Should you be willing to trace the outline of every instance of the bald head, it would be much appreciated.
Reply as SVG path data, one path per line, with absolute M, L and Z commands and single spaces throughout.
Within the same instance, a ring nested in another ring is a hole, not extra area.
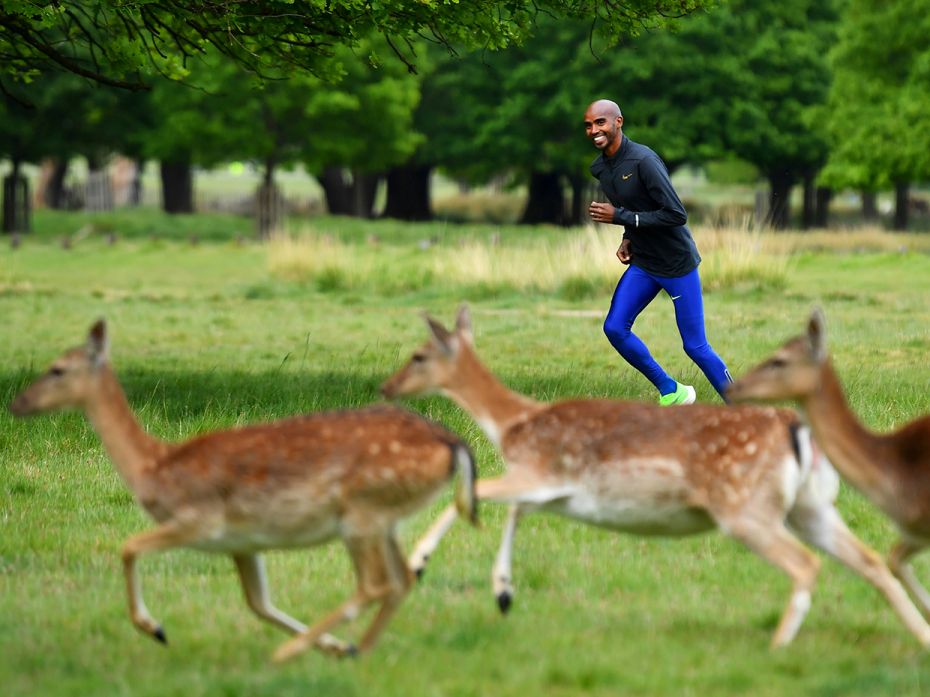
M 604 99 L 593 101 L 589 106 L 587 111 L 594 112 L 610 118 L 615 118 L 622 115 L 619 105 L 615 101 Z
M 622 144 L 622 133 L 623 117 L 618 104 L 610 100 L 603 99 L 592 102 L 588 107 L 584 117 L 584 122 L 586 134 L 596 148 L 601 151 L 608 157 L 613 156 Z

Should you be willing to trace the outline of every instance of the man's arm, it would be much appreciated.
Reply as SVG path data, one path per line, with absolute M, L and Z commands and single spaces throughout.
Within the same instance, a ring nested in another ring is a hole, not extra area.
M 648 211 L 633 211 L 623 208 L 615 208 L 611 222 L 632 227 L 675 227 L 686 224 L 687 212 L 672 185 L 667 171 L 663 163 L 656 157 L 649 157 L 639 162 L 638 168 L 640 180 L 646 188 L 650 196 L 659 206 L 658 210 Z

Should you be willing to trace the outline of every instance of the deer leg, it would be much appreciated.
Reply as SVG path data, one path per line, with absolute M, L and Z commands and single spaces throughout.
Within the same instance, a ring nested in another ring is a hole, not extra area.
M 381 598 L 381 605 L 375 617 L 359 642 L 359 652 L 366 652 L 372 648 L 391 617 L 399 606 L 412 584 L 414 578 L 406 563 L 393 535 L 388 535 L 384 541 L 384 560 L 386 564 L 387 578 L 388 583 L 386 591 Z
M 508 512 L 499 550 L 492 571 L 492 586 L 500 611 L 505 614 L 511 606 L 513 597 L 512 574 L 512 550 L 515 533 L 521 510 L 519 504 L 511 504 L 508 508 Z
M 305 625 L 275 607 L 271 601 L 262 557 L 256 553 L 246 555 L 232 555 L 234 560 L 248 605 L 257 616 L 293 634 L 299 634 L 308 630 Z M 345 652 L 349 648 L 346 643 L 328 634 L 323 634 L 318 638 L 317 647 L 322 650 L 336 653 Z
M 458 515 L 455 505 L 450 505 L 443 511 L 426 533 L 415 545 L 413 553 L 409 556 L 408 565 L 419 578 L 423 575 L 426 563 L 434 552 L 443 537 L 451 527 Z M 512 475 L 504 475 L 500 477 L 476 481 L 476 499 L 480 501 L 485 499 L 494 500 L 498 497 L 505 501 L 510 497 L 516 496 L 527 491 L 532 491 L 532 485 L 522 478 Z
M 788 519 L 789 523 L 806 541 L 829 554 L 860 575 L 883 593 L 904 624 L 924 647 L 930 645 L 930 627 L 909 599 L 904 589 L 894 577 L 879 555 L 854 536 L 834 507 L 830 505 L 817 508 L 807 508 L 801 511 L 792 511 Z
M 449 505 L 440 515 L 422 538 L 417 543 L 408 561 L 409 568 L 420 578 L 424 572 L 426 563 L 437 547 L 442 538 L 448 531 L 457 518 L 458 513 L 454 505 Z
M 127 540 L 123 547 L 121 554 L 129 604 L 129 612 L 133 623 L 139 630 L 163 643 L 167 644 L 167 639 L 162 627 L 150 614 L 144 602 L 140 580 L 135 568 L 137 558 L 140 554 L 183 546 L 199 538 L 201 531 L 169 523 L 152 530 L 137 534 Z
M 370 603 L 380 599 L 389 592 L 390 585 L 388 568 L 384 555 L 383 540 L 379 537 L 367 537 L 363 538 L 349 538 L 345 540 L 355 567 L 358 585 L 355 593 L 350 598 L 311 627 L 279 646 L 273 656 L 273 661 L 282 662 L 297 655 L 318 642 L 320 637 L 334 627 L 343 622 L 354 619 Z M 351 655 L 357 652 L 355 647 L 348 644 L 341 655 Z
M 564 497 L 566 490 L 512 474 L 507 474 L 500 477 L 478 481 L 476 487 L 476 495 L 479 500 L 510 504 L 501 542 L 492 571 L 492 587 L 500 611 L 505 614 L 512 604 L 513 597 L 512 572 L 512 550 L 517 525 L 520 517 L 527 510 L 527 506 L 540 505 Z
M 812 589 L 817 577 L 820 562 L 816 556 L 806 548 L 779 522 L 763 521 L 738 522 L 732 525 L 722 525 L 721 527 L 762 557 L 785 572 L 791 578 L 793 586 L 791 596 L 771 641 L 772 648 L 778 648 L 789 644 L 796 634 L 810 606 Z
M 923 549 L 925 545 L 915 541 L 902 538 L 895 545 L 890 552 L 888 560 L 891 571 L 902 583 L 917 603 L 925 616 L 930 617 L 930 595 L 916 577 L 908 561 L 912 556 Z

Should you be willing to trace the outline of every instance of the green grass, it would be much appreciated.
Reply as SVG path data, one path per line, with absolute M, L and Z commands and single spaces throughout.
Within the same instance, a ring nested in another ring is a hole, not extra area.
M 229 560 L 185 550 L 145 557 L 140 565 L 148 607 L 163 622 L 171 644 L 166 650 L 137 632 L 128 620 L 118 549 L 127 536 L 151 526 L 122 485 L 82 417 L 71 413 L 21 420 L 0 411 L 0 683 L 3 695 L 432 695 L 456 697 L 494 695 L 921 695 L 930 692 L 930 656 L 921 650 L 873 588 L 832 561 L 825 561 L 810 613 L 792 646 L 773 654 L 767 644 L 788 595 L 787 579 L 740 546 L 718 534 L 673 541 L 617 535 L 552 516 L 529 516 L 520 524 L 515 551 L 516 603 L 507 619 L 497 615 L 488 579 L 502 524 L 502 509 L 484 505 L 482 530 L 456 525 L 372 654 L 357 661 L 335 661 L 313 653 L 278 668 L 268 658 L 285 636 L 247 611 Z M 520 286 L 516 270 L 508 283 L 478 282 L 450 273 L 411 283 L 424 257 L 487 242 L 496 232 L 506 253 L 522 251 L 528 270 L 576 231 L 319 219 L 294 234 L 329 234 L 360 267 L 377 270 L 370 285 L 347 272 L 289 278 L 271 262 L 272 247 L 235 243 L 234 218 L 142 215 L 98 219 L 126 231 L 113 246 L 95 232 L 63 250 L 48 218 L 18 250 L 0 246 L 0 401 L 6 403 L 59 352 L 82 341 L 92 320 L 105 315 L 110 324 L 113 363 L 144 426 L 167 439 L 303 411 L 377 402 L 377 387 L 427 335 L 418 314 L 424 308 L 448 323 L 462 300 L 471 304 L 479 353 L 508 385 L 542 399 L 584 395 L 653 400 L 651 388 L 613 353 L 600 331 L 610 289 L 573 270 L 537 286 Z M 886 430 L 930 409 L 930 258 L 919 246 L 859 252 L 854 247 L 756 254 L 748 277 L 728 278 L 727 246 L 696 229 L 708 273 L 721 280 L 705 298 L 709 338 L 737 375 L 801 329 L 812 304 L 824 306 L 835 360 L 856 410 L 871 427 Z M 318 618 L 347 595 L 353 580 L 346 553 L 336 544 L 311 550 L 269 554 L 269 572 L 276 604 L 306 622 Z M 715 401 L 710 388 L 681 350 L 670 303 L 663 295 L 641 317 L 636 329 L 670 371 L 698 388 L 699 400 Z M 457 407 L 435 397 L 409 405 L 451 426 L 475 445 L 483 475 L 499 472 L 500 462 L 474 424 Z M 858 494 L 844 488 L 840 507 L 856 533 L 885 553 L 894 531 Z M 401 532 L 407 550 L 439 510 L 440 502 L 410 519 Z M 79 230 L 87 221 L 76 214 L 55 218 L 60 229 Z M 915 564 L 918 575 L 930 584 L 930 555 Z M 357 623 L 338 633 L 353 638 L 363 624 Z

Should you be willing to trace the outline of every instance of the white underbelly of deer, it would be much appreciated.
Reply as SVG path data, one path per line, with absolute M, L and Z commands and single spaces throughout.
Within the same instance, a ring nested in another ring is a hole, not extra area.
M 692 488 L 685 479 L 682 464 L 667 458 L 629 458 L 619 461 L 599 461 L 593 463 L 582 458 L 561 457 L 549 467 L 568 475 L 559 485 L 541 488 L 537 495 L 540 508 L 598 526 L 640 534 L 669 535 L 685 535 L 713 529 L 716 525 L 704 509 L 694 505 Z
M 571 494 L 554 500 L 543 505 L 543 509 L 591 524 L 615 530 L 647 535 L 663 535 L 678 536 L 702 532 L 715 528 L 714 522 L 703 509 L 687 505 L 685 501 L 669 501 L 666 496 L 661 497 L 637 495 L 598 495 L 586 490 L 577 490 Z
M 337 521 L 331 519 L 321 521 L 316 525 L 306 525 L 302 527 L 288 528 L 273 527 L 259 528 L 244 526 L 240 528 L 234 525 L 229 525 L 219 529 L 214 537 L 200 540 L 188 546 L 202 551 L 224 553 L 249 553 L 269 549 L 283 549 L 304 547 L 318 545 L 336 537 L 341 532 Z

